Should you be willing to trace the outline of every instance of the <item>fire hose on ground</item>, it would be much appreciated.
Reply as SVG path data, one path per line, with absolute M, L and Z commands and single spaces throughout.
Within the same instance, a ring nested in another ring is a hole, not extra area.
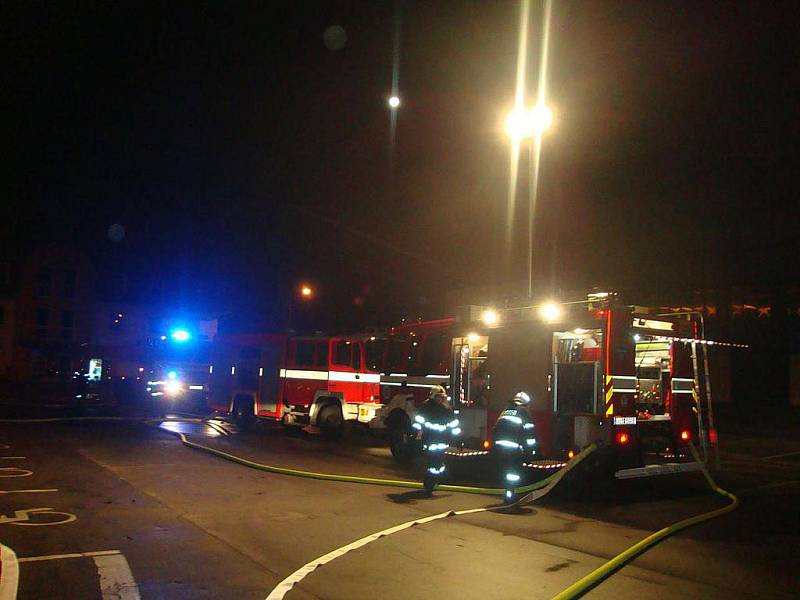
M 682 520 L 663 528 L 623 551 L 555 596 L 552 600 L 568 600 L 579 598 L 648 550 L 667 538 L 691 526 L 719 517 L 736 509 L 740 502 L 735 495 L 719 487 L 704 465 L 702 471 L 711 489 L 731 501 L 726 506 Z M 357 547 L 417 524 L 451 516 L 491 510 L 504 510 L 535 501 L 548 493 L 563 480 L 565 476 L 596 449 L 596 445 L 591 445 L 576 456 L 562 469 L 541 480 L 515 489 L 517 495 L 523 494 L 515 503 L 501 507 L 488 507 L 463 511 L 450 511 L 396 526 L 353 543 L 315 560 L 311 570 L 307 564 L 285 579 L 273 591 L 267 599 L 282 598 L 296 582 L 316 567 L 336 558 Z M 189 440 L 184 433 L 164 430 L 177 436 L 184 445 L 254 469 L 285 475 L 322 480 L 419 489 L 423 487 L 420 482 L 315 472 L 264 464 L 237 456 L 212 447 Z M 24 419 L 0 419 L 0 423 L 11 422 L 102 421 L 139 421 L 151 426 L 165 422 L 182 422 L 203 423 L 206 419 L 196 418 L 171 418 L 74 417 L 68 418 Z M 505 493 L 505 489 L 443 484 L 436 487 L 445 491 L 490 495 L 501 495 Z M 695 446 L 690 442 L 689 447 L 696 462 L 701 462 Z
M 423 485 L 420 481 L 400 480 L 316 472 L 272 465 L 257 462 L 190 440 L 184 433 L 165 430 L 179 438 L 182 444 L 188 447 L 206 452 L 224 459 L 258 470 L 291 476 L 323 480 L 363 484 L 416 489 L 422 489 Z M 536 497 L 540 497 L 546 493 L 560 481 L 567 472 L 579 464 L 595 447 L 591 446 L 575 457 L 565 467 L 543 479 L 525 486 L 520 487 L 515 490 L 515 494 L 525 494 L 522 498 L 514 504 L 519 504 L 538 490 L 542 490 Z M 489 495 L 503 495 L 506 489 L 442 484 L 436 487 L 441 490 L 456 492 Z M 150 425 L 162 422 L 165 419 L 152 419 L 145 422 Z M 190 420 L 184 419 L 168 419 L 172 421 Z
M 568 600 L 579 598 L 642 554 L 670 536 L 696 524 L 716 518 L 734 510 L 739 506 L 739 500 L 735 495 L 719 487 L 713 479 L 704 465 L 702 471 L 712 490 L 730 500 L 729 504 L 723 507 L 682 520 L 663 528 L 640 541 L 608 561 L 573 584 L 555 596 L 552 600 Z M 700 462 L 700 458 L 694 445 L 689 441 L 689 447 L 696 462 Z

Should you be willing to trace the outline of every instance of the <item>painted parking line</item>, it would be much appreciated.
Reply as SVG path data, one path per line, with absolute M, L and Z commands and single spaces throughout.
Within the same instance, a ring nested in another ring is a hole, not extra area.
M 105 600 L 141 600 L 138 588 L 129 565 L 124 555 L 118 550 L 107 550 L 90 552 L 59 554 L 19 558 L 18 562 L 23 564 L 27 563 L 80 558 L 92 558 L 98 573 L 101 596 Z
M 23 493 L 40 493 L 57 492 L 60 490 L 53 488 L 47 488 L 45 489 L 33 489 L 11 490 L 0 490 L 0 495 L 6 494 Z
M 19 563 L 37 562 L 53 560 L 60 560 L 74 558 L 81 558 L 101 556 L 119 555 L 122 553 L 118 550 L 108 550 L 104 551 L 98 551 L 78 553 L 72 553 L 48 555 L 18 558 Z
M 15 467 L 0 467 L 0 478 L 6 478 L 27 477 L 33 475 L 33 471 L 27 469 L 23 469 Z
M 115 555 L 94 556 L 93 558 L 99 574 L 101 592 L 103 600 L 140 600 L 140 594 L 129 565 L 122 553 Z
M 2 576 L 0 579 L 0 600 L 15 600 L 17 597 L 19 573 L 18 561 L 14 551 L 4 545 L 0 544 L 0 568 Z
M 0 514 L 0 524 L 7 524 L 19 526 L 48 526 L 65 524 L 77 520 L 77 516 L 71 513 L 60 511 L 56 511 L 49 507 L 38 507 L 40 508 L 23 509 L 14 511 L 14 517 L 7 517 Z M 45 518 L 44 522 L 36 522 L 35 517 L 43 514 Z M 54 521 L 48 521 L 46 518 L 55 515 L 61 517 Z

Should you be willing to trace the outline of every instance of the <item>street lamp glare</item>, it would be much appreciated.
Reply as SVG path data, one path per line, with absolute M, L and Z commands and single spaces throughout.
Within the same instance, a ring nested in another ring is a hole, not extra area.
M 558 320 L 561 315 L 561 309 L 556 303 L 552 302 L 544 303 L 540 308 L 540 313 L 543 319 L 548 322 L 552 322 Z
M 392 95 L 388 100 L 388 104 L 392 109 L 397 108 L 399 107 L 401 102 L 399 97 L 395 95 Z
M 538 104 L 528 111 L 523 108 L 514 109 L 507 117 L 505 123 L 505 130 L 510 137 L 517 139 L 531 138 L 544 132 L 552 124 L 553 116 L 551 109 L 543 104 Z
M 313 294 L 313 290 L 310 286 L 306 285 L 302 285 L 304 286 L 301 286 L 300 293 L 302 297 L 308 299 L 309 297 L 310 299 Z
M 482 312 L 481 319 L 486 326 L 492 326 L 498 324 L 500 317 L 499 313 L 495 310 L 490 308 Z
M 507 134 L 513 138 L 526 138 L 532 135 L 531 121 L 527 112 L 522 109 L 514 109 L 507 117 L 505 121 L 505 129 Z
M 546 130 L 551 126 L 553 119 L 553 114 L 551 109 L 547 106 L 543 104 L 539 104 L 534 107 L 530 113 L 533 127 L 535 131 L 540 133 Z

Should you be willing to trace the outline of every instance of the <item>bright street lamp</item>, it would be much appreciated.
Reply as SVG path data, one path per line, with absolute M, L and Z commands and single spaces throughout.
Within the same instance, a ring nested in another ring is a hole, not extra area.
M 303 299 L 310 299 L 313 295 L 313 290 L 310 286 L 306 285 L 302 285 L 300 289 L 300 294 Z
M 505 121 L 505 129 L 508 135 L 515 139 L 528 139 L 541 134 L 551 126 L 553 119 L 553 114 L 550 108 L 543 104 L 538 104 L 529 110 L 522 108 L 518 108 L 509 113 Z
M 525 139 L 530 140 L 529 147 L 529 164 L 530 174 L 528 196 L 528 297 L 531 298 L 533 293 L 533 239 L 534 217 L 538 184 L 539 158 L 541 150 L 543 132 L 552 125 L 553 115 L 551 109 L 541 102 L 527 111 L 521 106 L 512 111 L 505 120 L 505 130 L 512 139 L 512 156 L 517 157 L 521 140 Z
M 495 310 L 490 308 L 482 312 L 481 319 L 485 325 L 489 326 L 493 326 L 498 324 L 500 317 L 499 313 Z
M 534 131 L 538 133 L 541 133 L 548 129 L 551 125 L 553 120 L 553 114 L 551 109 L 547 106 L 543 104 L 537 104 L 530 113 L 530 119 L 532 120 Z
M 393 109 L 395 109 L 399 107 L 401 102 L 399 97 L 395 95 L 392 95 L 387 101 L 389 106 Z
M 561 309 L 558 305 L 553 302 L 549 302 L 540 306 L 540 314 L 544 320 L 548 322 L 552 322 L 558 320 L 561 315 Z

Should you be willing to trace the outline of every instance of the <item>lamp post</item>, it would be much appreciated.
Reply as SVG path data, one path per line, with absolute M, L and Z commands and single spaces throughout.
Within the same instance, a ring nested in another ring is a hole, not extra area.
M 527 290 L 528 298 L 532 298 L 533 292 L 533 235 L 535 207 L 538 195 L 538 184 L 539 168 L 542 140 L 542 134 L 552 125 L 553 115 L 551 109 L 542 103 L 538 103 L 528 110 L 521 107 L 514 109 L 507 117 L 505 123 L 505 129 L 515 145 L 519 145 L 523 140 L 529 140 L 529 179 L 528 202 L 528 250 L 527 257 L 528 279 Z

